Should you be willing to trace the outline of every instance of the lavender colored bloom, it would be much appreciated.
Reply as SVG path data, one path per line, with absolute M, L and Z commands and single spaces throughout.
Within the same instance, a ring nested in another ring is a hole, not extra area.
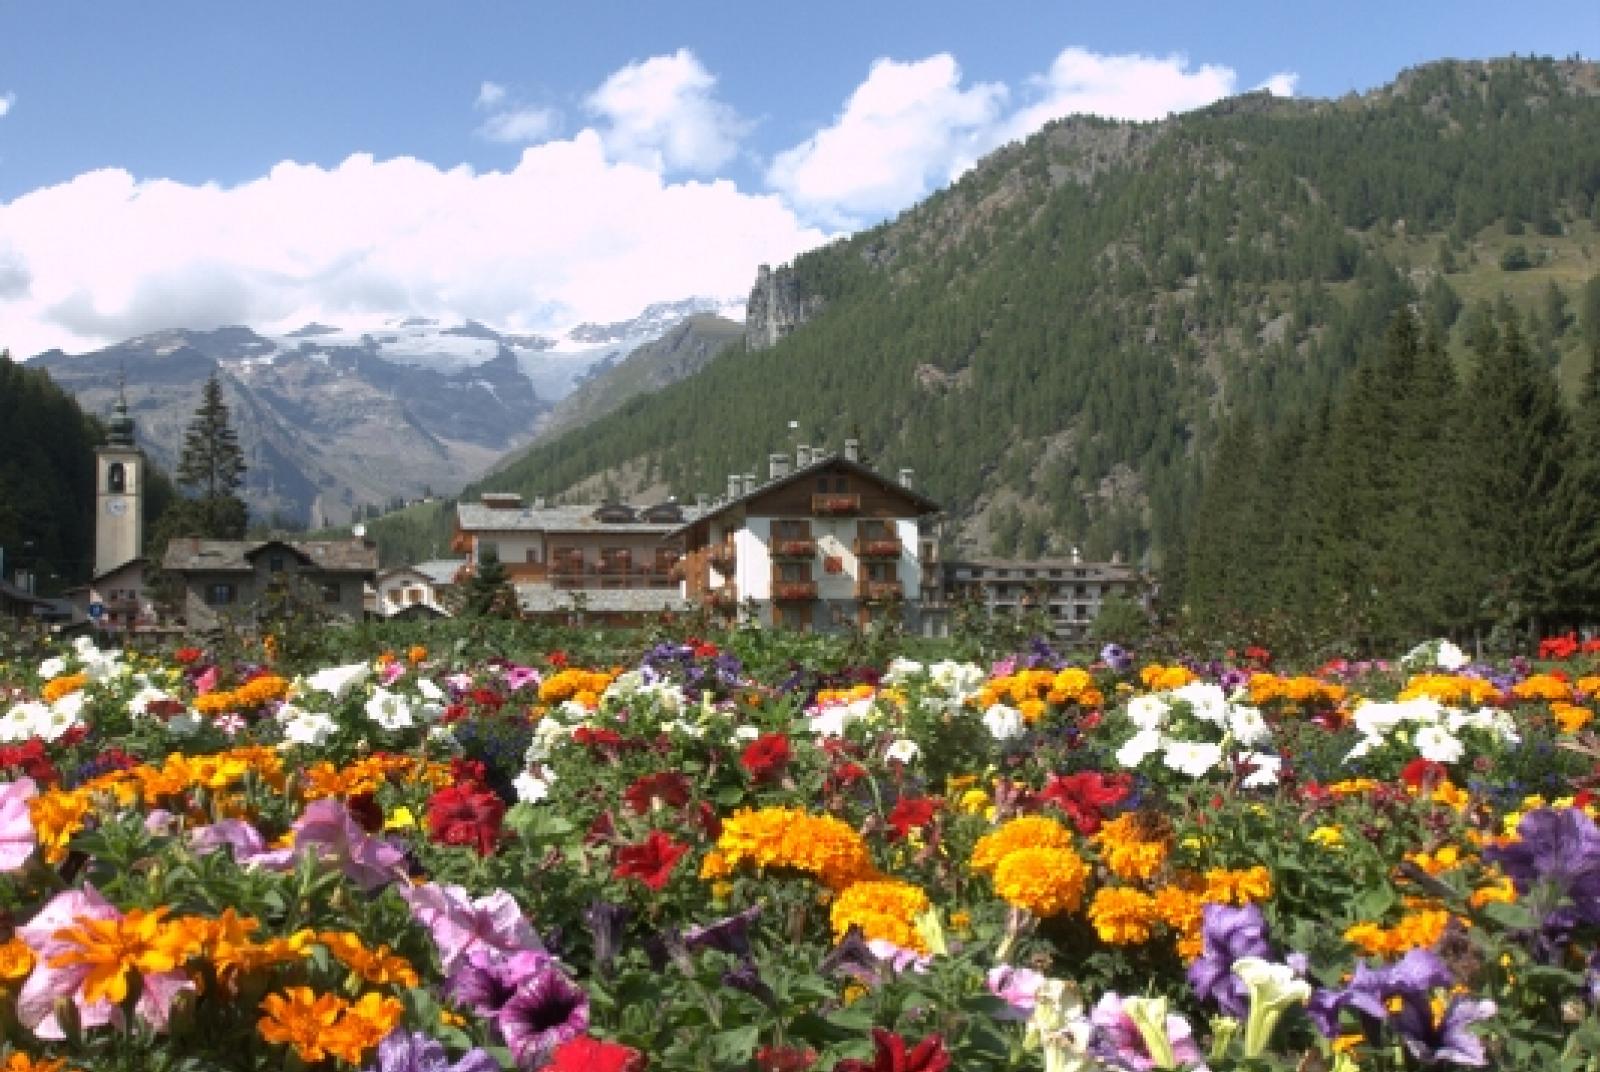
M 506 959 L 496 959 L 490 951 L 480 949 L 471 954 L 446 980 L 442 991 L 455 1003 L 472 1010 L 476 1015 L 486 1018 L 498 1015 L 523 985 L 547 970 L 553 970 L 551 960 L 545 953 L 534 951 L 520 952 Z
M 398 1028 L 380 1042 L 378 1048 L 378 1063 L 368 1072 L 498 1072 L 500 1066 L 484 1049 L 474 1047 L 452 1064 L 443 1045 L 421 1033 L 408 1033 Z
M 724 985 L 736 990 L 749 994 L 768 1007 L 776 1010 L 778 1004 L 776 993 L 761 979 L 757 964 L 752 960 L 745 960 L 742 964 L 723 973 L 721 980 Z
M 1175 1064 L 1168 1066 L 1159 1066 L 1143 1034 L 1124 1006 L 1124 999 L 1115 993 L 1105 993 L 1091 1012 L 1090 1019 L 1096 1030 L 1092 1047 L 1094 1054 L 1114 1068 L 1145 1072 L 1160 1067 L 1188 1067 L 1202 1062 L 1202 1055 L 1193 1037 L 1191 1027 L 1184 1018 L 1175 1014 L 1166 1015 L 1164 1026 Z
M 586 993 L 557 969 L 551 966 L 521 985 L 514 996 L 499 1010 L 496 1023 L 519 1068 L 525 1070 L 538 1069 L 554 1050 L 562 1044 L 587 1032 L 589 1024 L 589 1005 Z
M 859 925 L 852 925 L 831 953 L 824 958 L 820 965 L 820 972 L 825 976 L 836 973 L 850 977 L 864 984 L 874 984 L 882 978 L 880 961 L 867 942 Z
M 1114 643 L 1108 643 L 1101 649 L 1100 658 L 1112 671 L 1119 673 L 1124 673 L 1131 669 L 1133 662 L 1133 657 L 1125 648 Z
M 1236 668 L 1228 668 L 1221 673 L 1218 679 L 1218 683 L 1225 692 L 1231 694 L 1249 683 L 1250 674 L 1248 671 Z
M 703 926 L 689 927 L 682 935 L 685 947 L 691 952 L 709 948 L 747 959 L 752 955 L 749 930 L 761 914 L 761 907 L 758 903 L 743 911 Z
M 1518 825 L 1518 841 L 1508 845 L 1487 847 L 1483 858 L 1498 864 L 1524 897 L 1544 886 L 1543 895 L 1533 904 L 1546 913 L 1554 910 L 1559 899 L 1569 897 L 1580 921 L 1600 924 L 1600 831 L 1586 813 L 1576 808 L 1559 809 L 1541 808 L 1524 815 Z
M 449 975 L 473 952 L 483 950 L 489 954 L 488 959 L 499 959 L 519 952 L 540 950 L 540 942 L 514 898 L 504 889 L 473 900 L 464 887 L 429 883 L 421 886 L 401 886 L 400 894 L 410 907 L 413 918 L 428 928 L 439 951 L 442 970 Z
M 1245 956 L 1272 960 L 1272 951 L 1266 939 L 1266 924 L 1259 907 L 1253 904 L 1235 908 L 1221 903 L 1209 903 L 1203 906 L 1203 953 L 1189 967 L 1187 975 L 1190 985 L 1201 1000 L 1214 1001 L 1221 1010 L 1231 1016 L 1242 1019 L 1248 1012 L 1247 989 L 1242 979 L 1233 973 L 1234 962 Z
M 296 852 L 313 851 L 323 858 L 337 863 L 348 877 L 370 893 L 406 876 L 404 852 L 383 838 L 368 835 L 348 812 L 343 802 L 332 797 L 313 802 L 294 825 Z
M 1481 1038 L 1469 1030 L 1470 1025 L 1492 1017 L 1498 1009 L 1492 1000 L 1456 996 L 1452 998 L 1437 1022 L 1427 999 L 1406 998 L 1393 1018 L 1393 1024 L 1410 1055 L 1428 1065 L 1443 1062 L 1476 1067 L 1487 1064 L 1485 1049 Z
M 247 821 L 235 819 L 224 819 L 191 831 L 189 839 L 190 848 L 197 855 L 204 855 L 224 847 L 231 849 L 236 862 L 242 863 L 265 852 L 266 844 L 261 834 Z
M 1376 1042 L 1382 1025 L 1390 1016 L 1389 1001 L 1394 998 L 1416 1003 L 1426 1010 L 1433 990 L 1449 986 L 1453 981 L 1452 975 L 1441 959 L 1431 951 L 1418 949 L 1409 952 L 1395 964 L 1377 968 L 1359 964 L 1349 986 L 1341 990 L 1318 990 L 1307 1003 L 1308 1014 L 1320 1032 L 1327 1038 L 1337 1038 L 1341 1033 L 1339 1013 L 1347 1008 L 1356 1013 L 1368 1040 Z

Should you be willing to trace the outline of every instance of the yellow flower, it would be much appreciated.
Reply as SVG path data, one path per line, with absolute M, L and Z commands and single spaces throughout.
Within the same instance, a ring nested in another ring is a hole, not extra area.
M 1368 955 L 1379 956 L 1398 956 L 1413 949 L 1429 947 L 1435 944 L 1443 934 L 1451 913 L 1441 909 L 1429 909 L 1407 914 L 1393 928 L 1385 928 L 1378 924 L 1370 922 L 1359 923 L 1347 929 L 1344 938 Z
M 1139 944 L 1149 940 L 1152 935 L 1153 925 L 1161 918 L 1156 898 L 1134 887 L 1102 887 L 1095 892 L 1088 910 L 1088 917 L 1101 940 L 1109 944 Z
M 991 799 L 986 791 L 980 788 L 971 788 L 964 791 L 959 798 L 957 804 L 957 810 L 963 814 L 978 814 L 986 812 L 991 806 Z
M 1018 849 L 1006 855 L 994 869 L 994 886 L 997 894 L 1009 903 L 1042 918 L 1076 910 L 1081 904 L 1090 872 L 1088 866 L 1072 849 L 1065 847 L 1033 847 Z
M 852 925 L 859 926 L 867 940 L 881 939 L 921 953 L 928 952 L 927 943 L 914 924 L 915 917 L 929 909 L 931 903 L 924 891 L 914 885 L 890 879 L 856 882 L 845 888 L 835 899 L 830 911 L 830 920 L 836 938 L 842 938 Z
M 1336 825 L 1324 825 L 1316 828 L 1307 836 L 1307 840 L 1324 848 L 1333 849 L 1341 848 L 1344 843 L 1344 836 L 1341 828 Z
M 71 791 L 51 790 L 34 797 L 27 801 L 38 844 L 45 860 L 52 864 L 61 863 L 68 854 L 70 838 L 83 828 L 84 819 L 90 809 L 90 802 L 86 794 L 80 790 Z
M 83 688 L 88 680 L 87 675 L 82 672 L 54 677 L 41 688 L 41 695 L 45 701 L 52 704 L 66 696 L 76 692 Z
M 392 954 L 387 944 L 369 950 L 356 933 L 345 931 L 326 931 L 318 934 L 318 940 L 343 964 L 371 984 L 395 984 L 412 988 L 419 985 L 418 975 L 409 962 L 402 957 Z
M 89 919 L 55 932 L 52 939 L 77 948 L 56 954 L 50 961 L 50 967 L 90 966 L 83 983 L 83 997 L 89 1003 L 107 1000 L 116 1005 L 126 999 L 130 975 L 173 971 L 202 944 L 198 928 L 182 920 L 169 922 L 164 918 L 169 909 L 163 906 L 152 911 L 132 909 L 121 919 Z
M 1102 861 L 1115 876 L 1130 881 L 1148 880 L 1159 870 L 1165 861 L 1169 850 L 1169 838 L 1163 834 L 1151 836 L 1152 832 L 1138 814 L 1129 812 L 1104 823 L 1093 839 L 1099 848 Z
M 1553 702 L 1550 706 L 1552 716 L 1563 732 L 1571 734 L 1578 733 L 1593 720 L 1595 714 L 1587 708 L 1564 702 Z
M 1180 688 L 1196 680 L 1196 675 L 1185 667 L 1179 666 L 1166 667 L 1158 665 L 1147 665 L 1140 670 L 1140 678 L 1146 688 L 1155 691 L 1168 691 Z
M 715 851 L 721 855 L 718 864 L 702 864 L 702 877 L 724 877 L 705 873 L 706 867 L 734 869 L 748 862 L 761 869 L 786 868 L 813 874 L 832 890 L 841 890 L 857 880 L 873 877 L 875 871 L 864 840 L 851 826 L 831 816 L 813 816 L 799 809 L 777 807 L 742 811 L 725 820 Z
M 14 937 L 0 945 L 0 979 L 8 983 L 17 983 L 27 978 L 34 967 L 35 957 L 30 947 L 20 938 Z
M 345 1008 L 345 1002 L 335 994 L 315 994 L 309 987 L 290 987 L 281 994 L 270 994 L 261 1002 L 261 1009 L 267 1014 L 258 1021 L 258 1032 L 266 1042 L 293 1046 L 301 1060 L 309 1063 L 323 1060 L 327 1056 L 334 1026 Z
M 352 1065 L 362 1065 L 367 1051 L 374 1049 L 384 1037 L 391 1033 L 404 1016 L 404 1007 L 398 999 L 373 992 L 366 994 L 348 1007 L 331 1030 L 324 1032 L 324 1044 L 329 1053 Z
M 1239 905 L 1267 900 L 1272 896 L 1272 878 L 1267 868 L 1258 865 L 1249 869 L 1239 870 L 1212 869 L 1205 873 L 1205 888 L 1204 899 L 1208 902 L 1221 902 Z
M 993 873 L 1000 863 L 1008 855 L 1023 848 L 1070 848 L 1074 842 L 1071 831 L 1057 820 L 1042 816 L 1027 816 L 1011 820 L 983 837 L 976 843 L 970 863 L 971 870 L 983 873 Z
M 413 665 L 423 662 L 428 658 L 428 650 L 425 646 L 418 644 L 409 647 L 407 653 L 407 661 Z
M 21 1052 L 12 1052 L 0 1066 L 0 1072 L 62 1072 L 66 1067 L 65 1059 L 36 1058 Z

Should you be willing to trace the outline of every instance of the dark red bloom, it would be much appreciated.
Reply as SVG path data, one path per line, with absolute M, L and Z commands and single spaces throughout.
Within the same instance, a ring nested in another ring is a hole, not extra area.
M 815 1050 L 809 1048 L 766 1046 L 756 1050 L 755 1059 L 757 1072 L 806 1072 L 816 1063 L 818 1056 Z
M 689 796 L 690 784 L 683 775 L 673 772 L 661 772 L 640 777 L 623 792 L 623 799 L 635 815 L 642 815 L 652 810 L 655 801 L 659 800 L 664 806 L 676 808 L 686 804 Z
M 768 733 L 760 736 L 749 744 L 742 753 L 741 763 L 756 781 L 761 782 L 773 780 L 780 776 L 792 758 L 791 748 L 787 737 L 780 733 Z
M 643 1072 L 648 1066 L 648 1057 L 629 1047 L 584 1036 L 579 1036 L 560 1045 L 553 1053 L 551 1063 L 545 1066 L 547 1072 Z
M 585 837 L 585 844 L 595 844 L 610 840 L 616 836 L 616 831 L 614 821 L 610 811 L 603 811 L 593 820 Z
M 61 747 L 71 747 L 86 740 L 89 732 L 88 727 L 80 724 L 74 726 L 57 738 L 55 744 Z
M 497 709 L 505 702 L 504 697 L 494 690 L 488 688 L 481 687 L 472 689 L 469 695 L 471 700 L 479 706 L 493 709 Z
M 715 658 L 720 654 L 719 649 L 715 644 L 707 642 L 697 642 L 692 644 L 693 655 L 697 658 Z
M 1053 803 L 1064 812 L 1081 834 L 1091 835 L 1098 831 L 1104 816 L 1104 810 L 1119 803 L 1126 798 L 1131 788 L 1131 778 L 1122 772 L 1108 776 L 1090 770 L 1065 776 L 1053 775 L 1035 799 L 1038 803 Z
M 695 820 L 708 839 L 714 840 L 720 837 L 722 830 L 722 825 L 720 817 L 710 803 L 701 800 L 695 810 Z
M 614 873 L 617 878 L 637 878 L 649 888 L 658 891 L 666 885 L 678 861 L 688 850 L 687 846 L 676 842 L 659 830 L 652 830 L 644 842 L 619 849 Z
M 886 819 L 894 833 L 890 836 L 901 838 L 908 836 L 913 829 L 921 829 L 931 823 L 939 807 L 939 801 L 932 798 L 901 797 Z
M 565 668 L 568 664 L 569 660 L 567 654 L 563 651 L 557 650 L 548 654 L 547 660 L 551 666 L 558 669 Z
M 346 799 L 346 809 L 354 820 L 368 833 L 377 833 L 383 829 L 385 822 L 385 815 L 371 792 L 351 796 Z
M 573 734 L 573 740 L 577 743 L 592 747 L 620 746 L 625 742 L 620 734 L 608 729 L 583 726 L 575 730 Z
M 446 706 L 441 717 L 442 722 L 446 724 L 452 724 L 461 720 L 468 715 L 468 707 L 465 703 L 455 702 Z
M 478 784 L 468 783 L 439 790 L 428 800 L 427 807 L 430 837 L 437 843 L 474 847 L 480 855 L 487 856 L 493 852 L 499 839 L 503 817 L 506 809 L 505 803 L 493 792 Z
M 1408 786 L 1419 789 L 1426 789 L 1437 785 L 1448 778 L 1448 769 L 1440 763 L 1417 757 L 1406 764 L 1400 775 L 1401 779 Z
M 473 785 L 481 787 L 486 785 L 487 774 L 484 762 L 474 759 L 458 758 L 451 759 L 450 770 L 451 783 L 455 785 Z
M 834 1072 L 943 1072 L 950 1066 L 951 1056 L 944 1048 L 942 1038 L 939 1034 L 929 1035 L 908 1051 L 906 1041 L 900 1036 L 882 1028 L 874 1027 L 872 1033 L 876 1052 L 873 1060 L 848 1059 L 838 1062 L 834 1067 Z
M 203 650 L 197 647 L 185 646 L 176 650 L 174 657 L 179 664 L 186 666 L 192 665 L 203 657 Z
M 60 774 L 46 754 L 43 742 L 36 737 L 21 744 L 0 747 L 0 768 L 18 769 L 40 786 L 49 786 L 60 782 Z M 118 748 L 113 747 L 97 757 L 96 772 L 125 768 L 138 763 Z M 120 759 L 126 759 L 127 763 L 120 763 Z
M 1545 638 L 1540 641 L 1538 648 L 1538 657 L 1543 660 L 1555 659 L 1560 660 L 1570 659 L 1579 649 L 1579 642 L 1575 634 L 1571 633 L 1563 636 Z
M 827 779 L 829 790 L 835 790 L 845 788 L 866 776 L 867 772 L 862 766 L 853 762 L 845 762 L 836 767 Z

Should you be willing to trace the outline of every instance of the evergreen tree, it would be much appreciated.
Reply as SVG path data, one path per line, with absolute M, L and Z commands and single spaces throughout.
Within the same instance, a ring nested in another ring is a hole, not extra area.
M 1558 501 L 1558 516 L 1553 527 L 1561 568 L 1560 614 L 1569 625 L 1592 626 L 1600 622 L 1600 338 L 1590 347 L 1590 365 L 1579 401 L 1573 433 L 1574 447 Z
M 248 525 L 248 509 L 239 494 L 246 468 L 217 373 L 213 372 L 203 387 L 201 402 L 186 431 L 184 445 L 176 475 L 177 482 L 189 493 L 189 501 L 180 508 L 181 517 L 174 520 L 176 530 L 166 535 L 192 535 L 215 539 L 243 539 Z
M 517 599 L 506 569 L 493 546 L 481 550 L 476 568 L 467 587 L 463 610 L 464 615 L 474 617 L 517 617 Z

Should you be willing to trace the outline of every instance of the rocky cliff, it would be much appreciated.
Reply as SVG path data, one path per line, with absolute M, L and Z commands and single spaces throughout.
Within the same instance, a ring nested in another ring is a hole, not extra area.
M 805 293 L 792 265 L 781 266 L 775 271 L 766 265 L 761 265 L 747 304 L 745 330 L 746 346 L 752 351 L 770 348 L 796 328 L 820 312 L 824 304 L 822 297 Z

